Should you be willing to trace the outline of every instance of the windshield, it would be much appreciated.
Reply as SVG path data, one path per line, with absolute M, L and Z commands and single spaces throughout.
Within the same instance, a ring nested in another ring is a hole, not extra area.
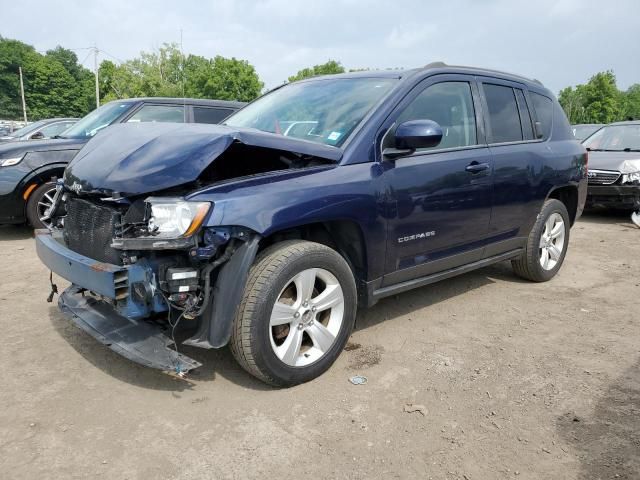
M 572 128 L 573 134 L 576 139 L 581 141 L 585 139 L 599 129 L 603 125 L 575 125 L 570 128 Z
M 99 131 L 108 126 L 135 104 L 131 102 L 112 102 L 100 107 L 87 115 L 60 135 L 59 138 L 74 138 L 81 139 L 93 137 Z
M 339 147 L 345 141 L 375 104 L 390 90 L 396 79 L 365 78 L 335 78 L 289 84 L 262 97 L 227 119 L 225 124 L 231 126 L 255 128 L 264 131 Z
M 18 138 L 22 136 L 26 135 L 37 130 L 38 128 L 46 123 L 46 120 L 42 120 L 30 124 L 15 131 L 8 135 L 13 138 Z
M 612 151 L 640 151 L 640 124 L 630 124 L 626 125 L 610 125 L 602 128 L 591 136 L 583 143 L 585 147 L 591 150 Z

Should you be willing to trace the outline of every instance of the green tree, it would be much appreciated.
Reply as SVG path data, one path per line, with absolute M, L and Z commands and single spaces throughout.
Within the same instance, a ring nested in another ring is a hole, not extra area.
M 327 75 L 343 73 L 345 72 L 345 68 L 341 64 L 341 63 L 334 60 L 330 60 L 325 63 L 308 68 L 305 68 L 297 72 L 295 75 L 288 77 L 288 81 L 292 82 L 306 78 L 321 75 Z
M 560 91 L 558 99 L 571 123 L 608 123 L 624 119 L 625 103 L 624 95 L 618 90 L 614 73 L 610 71 L 595 74 L 585 85 L 578 85 L 574 88 L 568 87 Z
M 243 60 L 218 56 L 212 59 L 194 55 L 183 56 L 176 44 L 165 44 L 155 53 L 142 52 L 139 58 L 134 59 L 117 66 L 111 62 L 103 61 L 100 67 L 101 86 L 104 100 L 140 96 L 164 96 L 202 98 L 229 100 L 250 101 L 259 95 L 263 86 L 253 66 Z
M 622 93 L 622 104 L 623 115 L 624 119 L 640 119 L 640 84 L 635 84 L 628 88 L 626 92 Z
M 76 54 L 59 46 L 43 55 L 36 52 L 34 48 L 16 40 L 0 38 L 0 118 L 17 119 L 22 118 L 22 106 L 21 102 L 18 69 L 22 67 L 28 118 L 34 120 L 57 116 L 84 116 L 93 106 L 95 101 L 91 79 L 91 72 L 78 64 Z

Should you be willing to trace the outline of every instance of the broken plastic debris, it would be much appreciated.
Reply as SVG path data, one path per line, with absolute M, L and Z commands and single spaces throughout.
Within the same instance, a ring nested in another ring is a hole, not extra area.
M 636 212 L 632 213 L 631 218 L 632 222 L 638 227 L 640 228 L 640 211 L 638 212 Z
M 351 377 L 349 380 L 352 384 L 357 385 L 361 385 L 366 384 L 368 380 L 367 377 L 366 377 L 358 375 Z

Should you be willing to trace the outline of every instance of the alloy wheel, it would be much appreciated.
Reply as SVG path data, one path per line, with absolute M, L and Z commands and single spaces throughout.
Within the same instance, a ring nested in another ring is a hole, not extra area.
M 544 230 L 541 236 L 539 245 L 540 259 L 540 264 L 544 270 L 552 270 L 557 265 L 561 258 L 565 245 L 565 225 L 562 216 L 558 213 L 552 213 L 546 221 Z
M 342 326 L 344 318 L 344 293 L 336 277 L 329 271 L 319 268 L 305 269 L 297 274 L 287 283 L 278 296 L 271 313 L 269 326 L 271 346 L 277 357 L 288 366 L 300 367 L 310 365 L 324 356 L 334 344 Z

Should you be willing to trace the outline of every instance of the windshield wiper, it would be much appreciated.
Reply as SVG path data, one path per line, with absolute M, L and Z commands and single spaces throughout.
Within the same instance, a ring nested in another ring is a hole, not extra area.
M 60 135 L 56 135 L 51 138 L 55 139 L 66 139 L 67 137 Z
M 628 152 L 639 152 L 640 150 L 640 149 L 636 148 L 624 148 L 623 151 Z

